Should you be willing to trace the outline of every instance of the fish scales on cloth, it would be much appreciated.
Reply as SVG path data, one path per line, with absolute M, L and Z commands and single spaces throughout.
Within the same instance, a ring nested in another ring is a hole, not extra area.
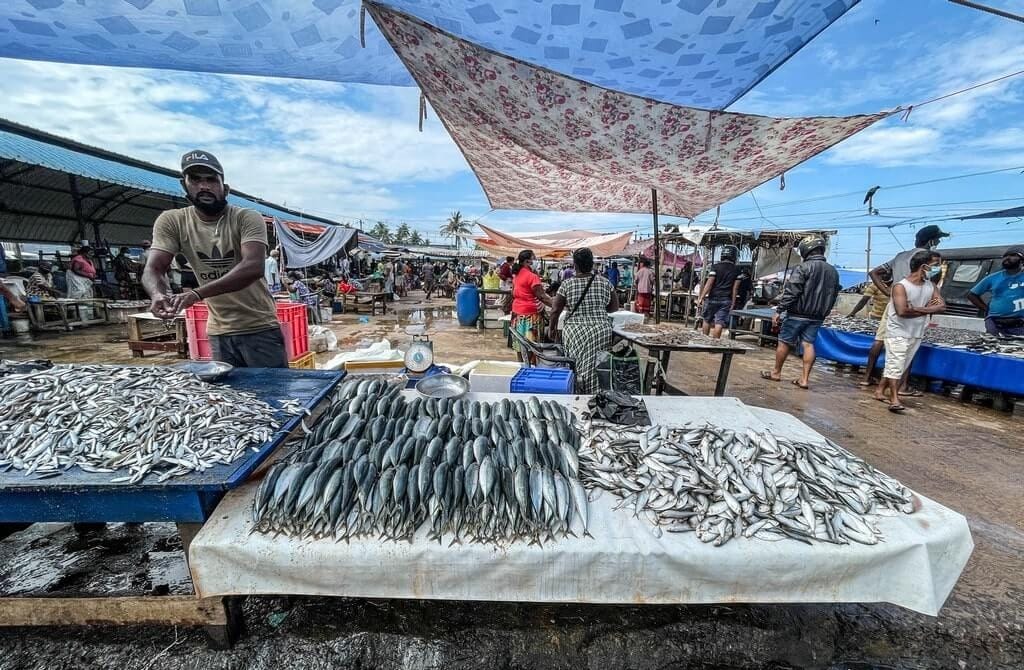
M 629 428 L 593 425 L 579 452 L 581 478 L 587 486 L 607 490 L 622 499 L 619 506 L 650 522 L 657 537 L 664 531 L 671 533 L 693 532 L 700 541 L 718 546 L 738 537 L 775 541 L 788 538 L 811 544 L 817 542 L 875 544 L 883 539 L 870 517 L 880 513 L 913 513 L 913 495 L 902 484 L 878 471 L 854 455 L 830 441 L 818 444 L 779 438 L 767 430 L 740 432 L 711 426 Z
M 524 540 L 542 544 L 567 535 L 588 536 L 589 516 L 587 494 L 580 481 L 578 454 L 581 438 L 571 411 L 559 404 L 534 397 L 492 403 L 475 401 L 419 398 L 409 401 L 401 394 L 401 387 L 374 380 L 351 380 L 338 389 L 331 404 L 291 458 L 273 465 L 260 484 L 253 499 L 254 531 L 300 537 L 347 539 L 370 536 L 409 541 L 424 527 L 430 539 L 498 543 Z
M 234 461 L 268 441 L 280 426 L 277 409 L 246 392 L 204 382 L 192 374 L 163 367 L 129 367 L 98 365 L 60 365 L 25 373 L 0 376 L 0 471 L 15 469 L 32 478 L 54 477 L 69 469 L 111 474 L 111 483 L 137 483 L 151 473 L 161 481 Z M 281 410 L 292 415 L 302 410 L 286 402 Z

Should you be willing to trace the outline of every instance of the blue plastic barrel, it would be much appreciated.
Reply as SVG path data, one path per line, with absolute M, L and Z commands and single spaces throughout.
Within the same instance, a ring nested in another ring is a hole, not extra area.
M 477 286 L 473 283 L 463 283 L 456 291 L 455 295 L 456 313 L 460 325 L 465 326 L 476 326 L 479 315 L 479 295 Z

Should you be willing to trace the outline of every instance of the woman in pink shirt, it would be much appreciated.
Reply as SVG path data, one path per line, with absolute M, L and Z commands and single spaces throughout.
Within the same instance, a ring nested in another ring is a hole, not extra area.
M 650 267 L 652 262 L 646 258 L 640 261 L 640 267 L 636 274 L 635 280 L 637 292 L 634 311 L 643 314 L 650 314 L 654 289 L 654 274 Z
M 545 293 L 540 277 L 531 269 L 536 258 L 532 250 L 524 250 L 519 253 L 517 262 L 511 269 L 513 275 L 512 302 L 512 326 L 521 336 L 530 341 L 538 341 L 542 322 L 542 304 L 552 306 L 551 298 Z M 517 343 L 514 348 L 519 352 L 519 347 Z
M 69 298 L 90 299 L 94 297 L 93 290 L 93 281 L 97 275 L 95 267 L 91 259 L 91 249 L 87 246 L 82 246 L 72 258 L 67 276 Z

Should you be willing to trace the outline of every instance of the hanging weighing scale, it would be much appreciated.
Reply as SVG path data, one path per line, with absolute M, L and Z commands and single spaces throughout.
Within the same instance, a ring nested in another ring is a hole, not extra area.
M 404 362 L 410 377 L 419 376 L 428 371 L 434 365 L 434 357 L 433 346 L 425 332 L 424 326 L 408 326 L 405 332 L 414 338 L 405 353 Z

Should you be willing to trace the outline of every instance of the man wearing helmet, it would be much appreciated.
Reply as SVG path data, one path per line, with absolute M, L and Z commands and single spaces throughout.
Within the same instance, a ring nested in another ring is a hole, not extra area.
M 697 306 L 702 307 L 703 331 L 704 335 L 712 334 L 716 338 L 720 338 L 723 329 L 727 324 L 740 285 L 741 271 L 737 266 L 738 250 L 735 246 L 725 246 L 722 250 L 719 263 L 713 264 L 708 273 L 708 277 L 697 299 Z
M 803 263 L 795 269 L 787 283 L 773 320 L 774 325 L 781 324 L 774 368 L 771 372 L 762 370 L 761 377 L 774 381 L 781 381 L 782 368 L 791 350 L 803 342 L 802 371 L 800 379 L 792 381 L 794 385 L 807 390 L 809 383 L 809 376 L 816 356 L 813 343 L 825 317 L 831 312 L 840 291 L 839 272 L 826 261 L 824 254 L 827 244 L 822 236 L 814 234 L 806 237 L 799 243 L 799 250 Z

